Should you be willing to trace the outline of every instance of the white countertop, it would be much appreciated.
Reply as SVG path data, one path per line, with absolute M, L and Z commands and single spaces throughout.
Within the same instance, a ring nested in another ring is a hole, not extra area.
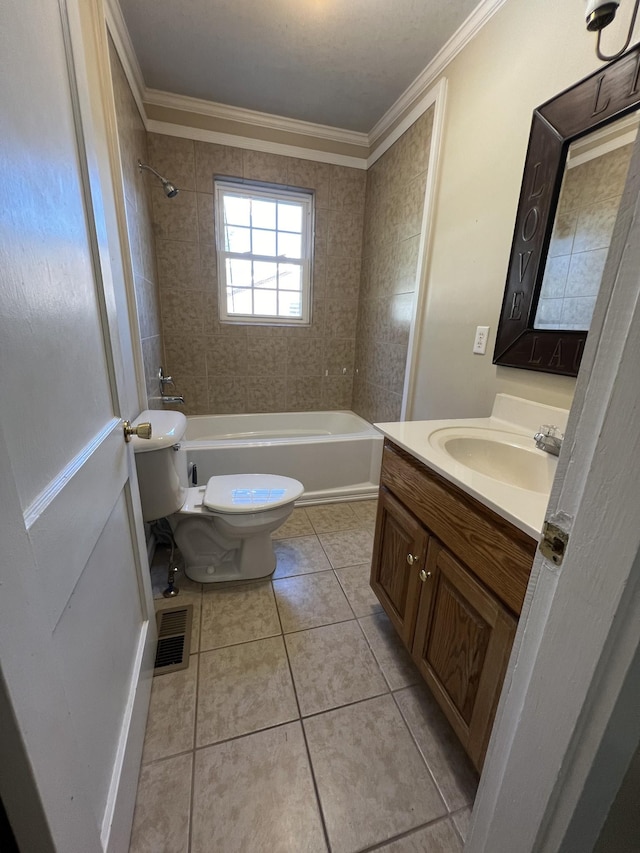
M 511 433 L 517 443 L 530 442 L 534 450 L 533 435 L 542 424 L 554 424 L 564 431 L 568 413 L 564 410 L 528 402 L 499 393 L 496 398 L 492 415 L 486 418 L 413 421 L 373 424 L 385 436 L 446 479 L 472 496 L 536 540 L 539 539 L 549 497 L 548 493 L 533 491 L 506 483 L 481 473 L 457 461 L 429 438 L 438 430 L 455 428 L 488 429 Z M 558 459 L 543 453 L 545 463 L 554 467 Z

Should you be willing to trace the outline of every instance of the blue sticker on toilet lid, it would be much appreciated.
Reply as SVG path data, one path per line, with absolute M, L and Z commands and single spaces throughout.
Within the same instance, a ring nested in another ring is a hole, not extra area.
M 253 512 L 271 509 L 295 501 L 303 494 L 304 488 L 300 482 L 294 479 L 277 475 L 257 474 L 238 474 L 236 475 L 224 475 L 211 477 L 208 482 L 203 499 L 203 505 L 214 511 L 230 513 Z

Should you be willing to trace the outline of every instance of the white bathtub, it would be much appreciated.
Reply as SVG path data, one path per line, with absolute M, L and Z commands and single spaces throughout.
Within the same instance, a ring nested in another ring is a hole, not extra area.
M 188 462 L 196 465 L 198 483 L 205 483 L 212 475 L 238 473 L 272 473 L 292 477 L 304 483 L 305 491 L 298 505 L 377 496 L 381 462 L 383 437 L 366 421 L 349 411 L 199 416 L 188 417 L 185 445 Z

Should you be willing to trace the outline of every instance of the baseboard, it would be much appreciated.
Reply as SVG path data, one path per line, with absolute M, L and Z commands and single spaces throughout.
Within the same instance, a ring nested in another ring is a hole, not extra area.
M 156 643 L 155 622 L 146 621 L 142 626 L 135 658 L 130 692 L 124 716 L 101 833 L 102 846 L 106 853 L 121 853 L 128 850 L 133 818 L 142 753 L 152 682 Z

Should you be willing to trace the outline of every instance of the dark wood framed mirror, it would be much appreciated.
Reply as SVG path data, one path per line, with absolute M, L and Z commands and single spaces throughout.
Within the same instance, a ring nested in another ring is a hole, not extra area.
M 559 199 L 567 199 L 565 178 L 569 151 L 584 140 L 583 149 L 594 146 L 586 137 L 598 131 L 614 133 L 613 122 L 620 122 L 624 133 L 631 120 L 630 114 L 640 108 L 640 43 L 622 56 L 534 110 L 509 263 L 507 279 L 497 334 L 493 364 L 570 376 L 577 375 L 588 331 L 588 319 L 581 317 L 578 322 L 569 322 L 560 314 L 549 318 L 549 305 L 559 300 L 546 300 L 542 288 L 550 288 L 545 279 L 545 268 L 557 267 L 562 274 L 568 274 L 569 266 L 586 259 L 568 256 L 559 264 L 556 260 L 557 252 L 552 250 L 553 262 L 548 264 L 550 244 L 565 235 L 557 233 L 564 227 L 574 246 L 580 218 L 589 214 L 573 213 L 573 236 L 563 211 L 557 216 Z M 596 243 L 590 253 L 603 267 L 608 247 Z M 589 201 L 594 212 L 602 219 L 605 214 L 597 202 L 597 192 Z M 616 179 L 620 195 L 626 174 L 626 164 L 623 171 L 617 166 Z M 582 310 L 596 302 L 594 293 L 582 299 Z M 613 181 L 600 175 L 600 189 Z M 611 232 L 617 208 L 609 216 Z M 575 301 L 565 299 L 564 303 L 575 309 Z M 633 144 L 627 134 L 628 151 Z

